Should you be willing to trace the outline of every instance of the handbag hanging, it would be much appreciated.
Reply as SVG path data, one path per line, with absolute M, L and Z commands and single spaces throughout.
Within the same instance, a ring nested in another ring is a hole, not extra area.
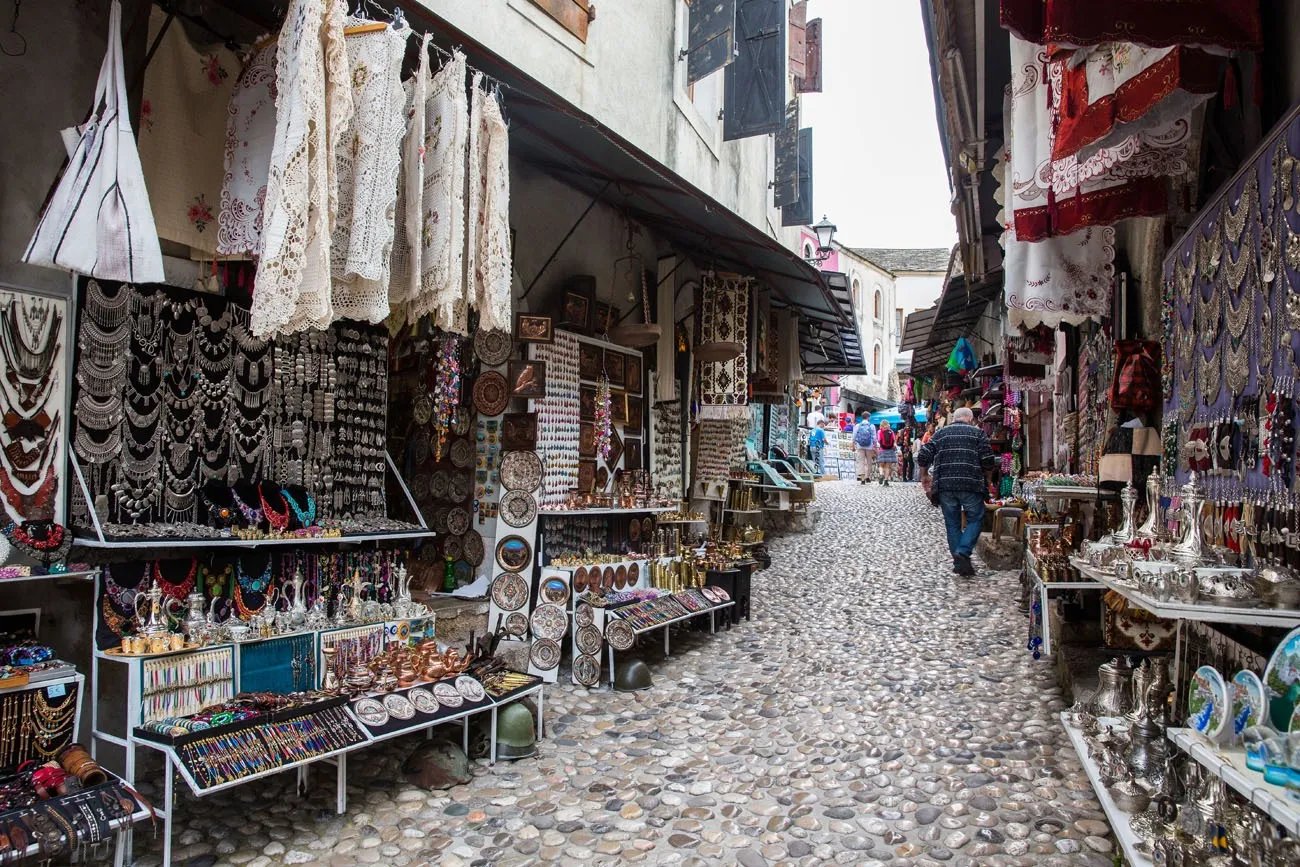
M 22 260 L 26 263 L 73 271 L 98 278 L 131 282 L 162 282 L 163 274 L 162 255 L 128 111 L 121 41 L 121 8 L 119 0 L 113 0 L 110 12 L 107 50 L 103 61 L 89 118 L 82 126 L 61 131 L 70 157 L 40 218 Z

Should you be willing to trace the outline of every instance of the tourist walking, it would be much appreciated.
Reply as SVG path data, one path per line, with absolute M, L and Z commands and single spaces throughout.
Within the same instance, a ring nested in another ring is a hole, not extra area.
M 819 425 L 813 428 L 809 438 L 809 446 L 810 456 L 819 477 L 825 475 L 825 468 L 824 453 L 826 442 L 825 423 L 824 419 Z
M 949 549 L 953 558 L 953 572 L 965 576 L 975 575 L 971 554 L 980 534 L 988 485 L 987 474 L 995 468 L 995 459 L 987 435 L 973 424 L 973 412 L 967 407 L 954 411 L 952 422 L 936 432 L 920 450 L 917 463 L 924 469 L 929 468 L 945 522 Z
M 853 440 L 855 449 L 857 477 L 860 484 L 865 484 L 872 478 L 872 468 L 876 445 L 876 429 L 870 422 L 868 416 L 863 416 L 861 421 L 853 428 Z
M 899 458 L 899 479 L 903 481 L 913 481 L 914 457 L 912 446 L 914 439 L 914 429 L 912 425 L 908 424 L 902 427 L 898 433 L 897 447 Z
M 889 486 L 894 469 L 898 462 L 897 441 L 897 435 L 892 429 L 891 423 L 886 419 L 882 419 L 877 435 L 877 449 L 876 460 L 880 470 L 880 482 L 882 486 Z
M 917 461 L 918 456 L 923 444 L 924 437 L 917 432 L 914 432 L 910 448 L 912 465 L 908 476 L 911 481 L 920 481 L 921 470 Z

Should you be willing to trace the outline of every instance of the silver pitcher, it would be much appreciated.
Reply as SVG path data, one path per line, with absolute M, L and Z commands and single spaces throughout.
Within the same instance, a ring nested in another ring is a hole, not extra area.
M 1170 558 L 1183 565 L 1194 566 L 1200 565 L 1203 554 L 1203 542 L 1201 526 L 1201 514 L 1204 501 L 1204 495 L 1195 471 L 1191 471 L 1187 484 L 1182 487 L 1181 528 L 1181 538 L 1170 550 Z
M 186 599 L 188 610 L 181 624 L 182 631 L 190 643 L 205 644 L 210 633 L 205 606 L 205 597 L 201 591 L 195 590 Z
M 1166 533 L 1163 513 L 1160 507 L 1160 493 L 1162 485 L 1162 479 L 1158 473 L 1153 472 L 1147 477 L 1146 488 L 1147 516 L 1142 524 L 1136 531 L 1136 538 L 1143 539 L 1155 539 L 1162 538 Z
M 1100 686 L 1090 701 L 1090 711 L 1097 717 L 1118 717 L 1124 715 L 1130 708 L 1130 696 L 1129 683 L 1131 675 L 1130 670 L 1125 668 L 1118 658 L 1115 658 L 1099 667 Z
M 168 625 L 168 615 L 174 616 L 181 603 L 172 597 L 165 597 L 160 586 L 155 584 L 147 591 L 136 594 L 135 601 L 136 612 L 135 617 L 137 626 L 136 634 L 147 637 L 170 633 Z M 142 614 L 140 607 L 141 602 L 146 603 L 147 614 Z
M 1123 517 L 1120 529 L 1111 534 L 1112 541 L 1121 544 L 1126 544 L 1135 538 L 1136 531 L 1134 527 L 1134 509 L 1137 498 L 1137 493 L 1130 480 L 1121 492 L 1120 496 Z

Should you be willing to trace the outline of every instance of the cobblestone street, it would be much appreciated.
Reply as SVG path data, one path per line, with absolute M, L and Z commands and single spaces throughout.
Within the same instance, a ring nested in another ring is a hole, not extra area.
M 291 774 L 198 801 L 187 797 L 178 811 L 176 862 L 194 865 L 345 864 L 670 864 L 1043 865 L 1049 867 L 1110 864 L 1113 838 L 1056 717 L 1063 705 L 1049 666 L 1025 652 L 1025 618 L 1016 608 L 1019 584 L 1014 573 L 984 573 L 972 580 L 952 576 L 939 515 L 912 484 L 892 487 L 819 484 L 822 518 L 816 531 L 772 542 L 773 567 L 754 578 L 754 619 L 728 632 L 681 635 L 666 662 L 653 634 L 642 649 L 656 680 L 653 689 L 637 693 L 586 692 L 563 681 L 546 693 L 547 735 L 537 758 L 493 767 L 475 762 L 473 783 L 443 793 L 409 786 L 398 767 L 417 741 L 403 738 L 355 757 L 350 768 L 348 815 L 333 815 L 333 771 L 314 770 L 310 795 L 297 799 Z M 161 847 L 145 828 L 137 831 L 139 863 L 156 865 Z

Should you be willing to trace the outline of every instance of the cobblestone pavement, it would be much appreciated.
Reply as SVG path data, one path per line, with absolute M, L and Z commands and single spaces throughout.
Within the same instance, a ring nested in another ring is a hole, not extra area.
M 361 754 L 350 763 L 348 815 L 333 815 L 333 772 L 319 769 L 307 798 L 294 797 L 291 775 L 182 804 L 178 812 L 176 863 L 203 865 L 331 864 L 442 865 L 608 864 L 875 865 L 1023 865 L 1103 867 L 1110 863 L 1113 839 L 1056 715 L 1063 705 L 1048 668 L 1024 651 L 1025 619 L 1016 609 L 1018 586 L 1012 573 L 986 573 L 972 580 L 951 576 L 939 512 L 926 504 L 917 486 L 818 485 L 823 516 L 817 531 L 772 542 L 773 567 L 755 577 L 754 620 L 726 633 L 682 636 L 665 662 L 653 640 L 646 650 L 656 684 L 642 693 L 587 692 L 564 683 L 547 692 L 548 732 L 538 758 L 495 767 L 475 764 L 473 782 L 447 792 L 424 792 L 407 784 L 397 768 L 416 740 L 398 740 Z M 140 864 L 156 865 L 159 841 L 148 841 Z

